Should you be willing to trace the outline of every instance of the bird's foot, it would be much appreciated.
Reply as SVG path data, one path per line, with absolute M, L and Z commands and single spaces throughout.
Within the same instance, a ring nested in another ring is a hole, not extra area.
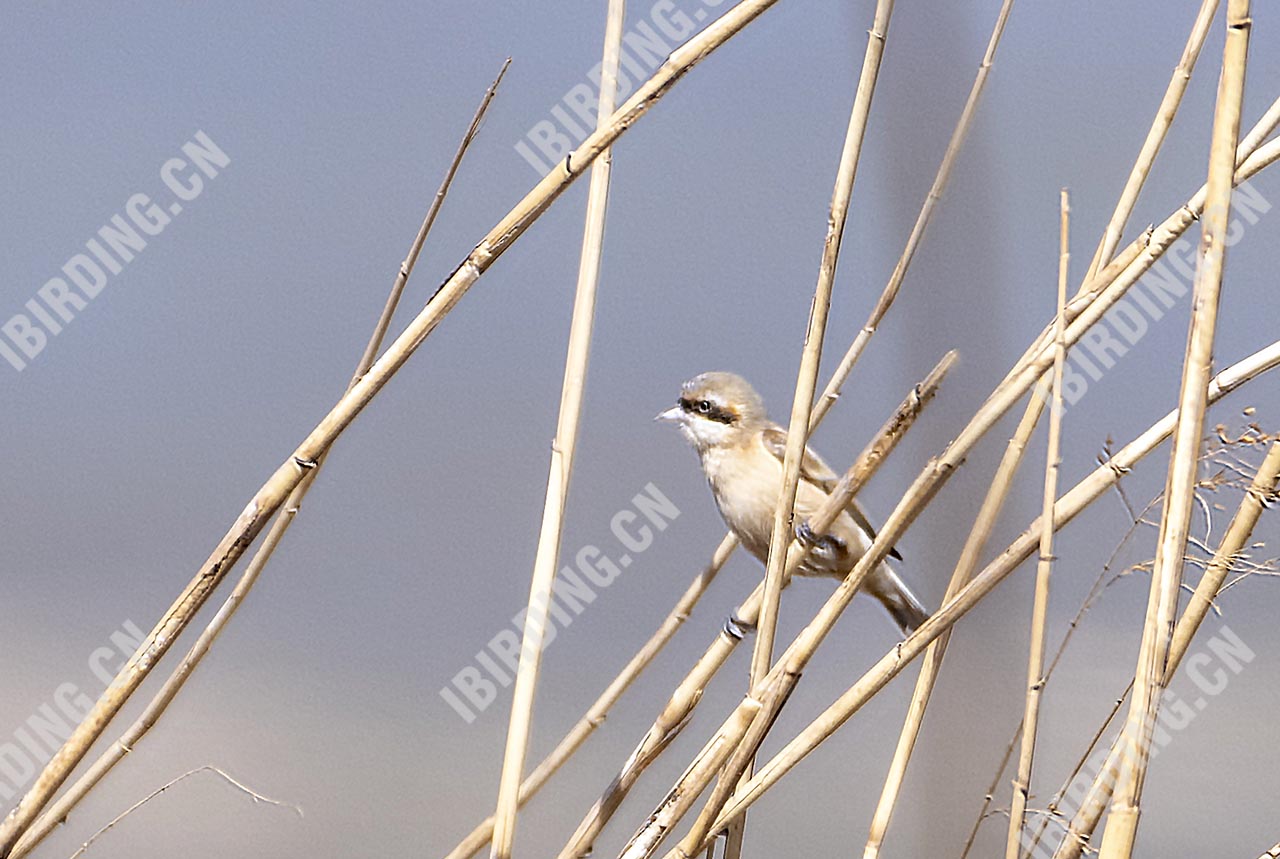
M 808 520 L 804 520 L 796 528 L 796 540 L 805 548 L 812 551 L 832 553 L 842 553 L 846 547 L 845 542 L 836 536 L 829 534 L 817 534 L 813 529 Z

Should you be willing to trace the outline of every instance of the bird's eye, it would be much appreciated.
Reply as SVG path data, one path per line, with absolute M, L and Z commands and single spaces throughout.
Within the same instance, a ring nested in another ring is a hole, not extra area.
M 711 410 L 711 405 L 709 401 L 704 399 L 697 402 L 697 410 L 703 414 L 708 414 Z

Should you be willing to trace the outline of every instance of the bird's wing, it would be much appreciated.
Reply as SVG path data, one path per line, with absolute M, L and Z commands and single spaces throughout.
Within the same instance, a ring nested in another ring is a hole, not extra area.
M 800 477 L 829 493 L 834 489 L 839 478 L 827 464 L 810 448 L 806 445 L 800 467 Z M 763 432 L 763 446 L 782 463 L 785 458 L 787 432 L 779 426 L 767 427 Z M 846 510 L 858 525 L 874 540 L 877 532 L 857 501 L 853 498 L 847 506 Z M 895 548 L 890 548 L 890 557 L 901 560 L 901 556 Z

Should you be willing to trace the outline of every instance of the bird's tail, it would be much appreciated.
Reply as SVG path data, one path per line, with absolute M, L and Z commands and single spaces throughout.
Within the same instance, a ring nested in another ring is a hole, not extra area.
M 879 568 L 868 580 L 868 591 L 883 605 L 903 635 L 908 635 L 920 626 L 930 616 L 924 606 L 897 574 L 885 564 L 881 564 Z

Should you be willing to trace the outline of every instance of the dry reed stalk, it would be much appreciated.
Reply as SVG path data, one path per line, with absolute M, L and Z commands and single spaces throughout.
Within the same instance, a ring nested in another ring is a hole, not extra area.
M 1066 353 L 1065 342 L 1065 311 L 1069 265 L 1069 201 L 1067 189 L 1062 189 L 1060 201 L 1060 254 L 1052 393 L 1041 519 L 1041 529 L 1028 658 L 1026 699 L 1024 709 L 1022 739 L 1017 775 L 1015 779 L 1006 849 L 1006 859 L 1018 859 L 1032 772 L 1039 713 L 1044 683 L 1044 661 L 1050 581 L 1054 562 L 1053 549 L 1055 530 L 1054 513 L 1061 455 L 1062 391 Z
M 794 506 L 806 446 L 834 281 L 847 217 L 893 7 L 893 0 L 877 0 L 858 85 L 855 94 L 827 218 L 827 229 L 796 382 L 782 467 L 783 477 L 776 506 L 766 562 L 763 597 L 750 668 L 748 688 L 752 688 L 770 669 L 784 580 L 783 574 L 793 530 Z M 745 816 L 736 821 L 727 843 L 725 859 L 739 859 Z M 717 788 L 727 797 L 736 782 L 726 782 L 730 770 L 726 769 Z M 744 771 L 751 767 L 749 757 L 744 764 Z
M 683 816 L 697 799 L 697 792 L 681 791 L 677 785 L 664 799 L 651 817 L 624 847 L 621 855 L 626 859 L 650 855 L 657 843 L 649 840 L 655 837 L 660 840 Z M 685 777 L 693 778 L 705 775 L 707 780 L 722 767 L 734 749 L 734 743 L 717 736 L 695 758 L 685 773 Z M 722 729 L 725 736 L 738 735 L 746 730 L 760 706 L 759 702 L 754 702 L 731 714 L 729 720 Z
M 1177 113 L 1217 9 L 1219 0 L 1203 0 L 1180 59 L 1174 71 L 1158 109 L 1155 118 L 1127 180 L 1115 209 L 1105 229 L 1084 280 L 1090 280 L 1098 269 L 1111 259 L 1149 173 Z
M 833 405 L 856 363 L 899 293 L 911 262 L 944 190 L 965 141 L 992 66 L 997 49 L 1014 1 L 1004 0 L 977 73 L 932 185 L 919 212 L 901 256 L 868 319 L 845 353 L 815 406 L 815 414 L 822 415 Z
M 1159 707 L 1166 658 L 1176 616 L 1199 458 L 1225 256 L 1225 242 L 1239 134 L 1250 30 L 1250 0 L 1228 0 L 1226 41 L 1211 143 L 1205 211 L 1193 293 L 1194 306 L 1179 400 L 1179 421 L 1174 437 L 1148 607 L 1126 729 L 1133 746 L 1112 799 L 1111 809 L 1100 846 L 1100 859 L 1129 859 L 1136 839 L 1142 791 L 1150 752 L 1152 722 Z
M 521 784 L 532 726 L 534 703 L 546 628 L 561 547 L 564 515 L 571 478 L 589 359 L 611 171 L 612 149 L 603 150 L 592 165 L 583 240 L 569 336 L 556 433 L 553 440 L 542 522 L 534 563 L 495 812 L 491 859 L 510 859 L 513 848 Z M 606 128 L 614 111 L 626 4 L 624 0 L 608 0 L 596 130 Z
M 318 459 L 317 464 L 292 491 L 271 526 L 261 545 L 227 599 L 138 719 L 47 809 L 40 814 L 15 845 L 10 855 L 15 859 L 25 856 L 67 818 L 76 805 L 141 741 L 163 714 L 241 605 L 296 517 L 307 493 L 319 475 L 323 459 Z M 348 391 L 369 368 L 376 356 L 418 257 L 460 165 L 511 62 L 508 57 L 482 98 L 440 184 L 408 253 L 402 262 L 375 327 L 348 385 Z
M 763 589 L 762 581 L 720 631 L 711 645 L 679 684 L 660 713 L 621 769 L 586 815 L 559 855 L 559 859 L 581 859 L 589 854 L 595 840 L 644 770 L 675 737 L 689 720 L 707 684 L 723 665 L 745 633 L 757 620 Z M 877 470 L 935 394 L 957 356 L 953 350 L 947 354 L 921 383 L 914 388 L 837 484 L 824 506 L 812 518 L 811 526 L 819 533 L 829 526 L 854 496 Z M 807 552 L 807 548 L 793 541 L 793 553 L 788 557 L 787 578 L 796 569 Z
M 1280 441 L 1273 444 L 1259 469 L 1174 630 L 1162 684 L 1168 685 L 1186 653 L 1191 641 L 1207 615 L 1235 560 L 1249 538 L 1263 510 L 1275 496 L 1280 468 Z M 1054 855 L 1055 859 L 1078 859 L 1106 809 L 1115 785 L 1114 776 L 1121 771 L 1129 742 L 1117 736 L 1105 761 L 1085 795 Z
M 783 581 L 782 575 L 792 530 L 793 510 L 814 398 L 834 280 L 859 160 L 893 6 L 892 0 L 877 0 L 876 8 L 839 164 L 827 221 L 827 230 L 796 383 L 783 462 L 783 480 L 774 518 L 764 581 L 765 587 L 750 673 L 752 686 L 767 672 L 771 662 Z
M 887 653 L 849 689 L 754 775 L 745 787 L 735 795 L 718 818 L 712 831 L 719 831 L 834 732 L 942 633 L 979 602 L 1036 550 L 1041 524 L 1038 518 L 1012 544 L 910 636 Z M 1177 417 L 1176 411 L 1165 416 L 1060 498 L 1054 508 L 1054 520 L 1059 530 L 1114 485 L 1129 470 L 1173 433 Z M 1280 340 L 1221 371 L 1209 386 L 1209 402 L 1215 402 L 1259 375 L 1280 366 Z
M 493 264 L 594 160 L 669 91 L 681 77 L 778 1 L 774 0 L 742 0 L 672 53 L 611 118 L 608 126 L 591 134 L 560 164 L 535 185 L 516 206 L 489 231 L 438 289 L 427 304 L 353 388 L 330 411 L 254 495 L 200 568 L 19 802 L 0 825 L 0 859 L 7 859 L 12 847 L 172 643 L 315 463 L 468 291 Z

